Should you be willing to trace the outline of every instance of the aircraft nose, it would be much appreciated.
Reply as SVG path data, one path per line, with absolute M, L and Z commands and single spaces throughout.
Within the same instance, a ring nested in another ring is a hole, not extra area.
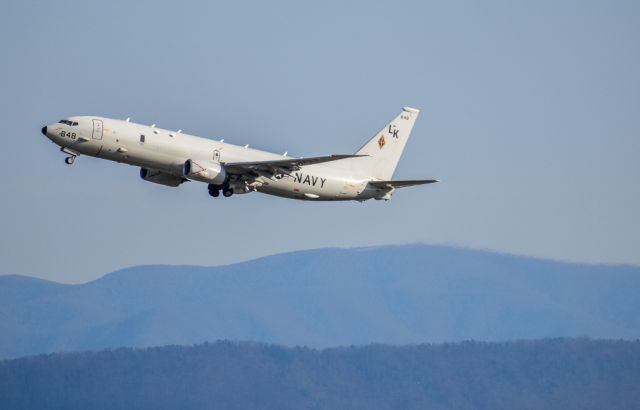
M 47 126 L 44 126 L 41 130 L 42 134 L 46 136 L 47 134 Z

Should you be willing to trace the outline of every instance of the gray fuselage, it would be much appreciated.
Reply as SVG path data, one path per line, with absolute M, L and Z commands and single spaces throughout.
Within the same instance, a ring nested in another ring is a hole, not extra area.
M 43 128 L 43 133 L 66 152 L 74 157 L 81 154 L 114 161 L 164 173 L 179 178 L 183 178 L 183 168 L 186 160 L 211 161 L 221 164 L 249 161 L 270 161 L 291 158 L 285 156 L 190 135 L 126 121 L 100 117 L 80 116 L 71 117 Z M 289 174 L 263 175 L 256 176 L 249 185 L 246 181 L 231 181 L 235 193 L 239 194 L 255 191 L 287 198 L 307 200 L 364 200 L 379 197 L 382 191 L 367 185 L 374 178 L 361 174 L 356 162 L 360 158 L 351 158 L 328 163 L 306 165 Z

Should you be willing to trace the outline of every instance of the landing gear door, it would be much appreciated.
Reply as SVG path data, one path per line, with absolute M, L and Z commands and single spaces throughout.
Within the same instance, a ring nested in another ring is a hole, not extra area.
M 103 135 L 103 124 L 102 120 L 94 119 L 93 122 L 93 129 L 92 138 L 97 140 L 101 140 Z

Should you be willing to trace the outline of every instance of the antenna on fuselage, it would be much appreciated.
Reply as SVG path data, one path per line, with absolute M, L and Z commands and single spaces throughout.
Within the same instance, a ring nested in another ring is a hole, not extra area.
M 224 142 L 224 139 L 221 139 L 220 141 L 221 143 Z
M 129 122 L 130 121 L 130 117 L 127 117 L 125 121 L 125 122 Z
M 284 156 L 286 157 L 288 153 L 288 151 L 285 151 L 283 155 Z
M 155 123 L 151 125 L 151 128 L 153 128 L 157 125 Z
M 246 148 L 250 147 L 249 146 L 249 144 L 247 144 L 243 147 Z
M 182 131 L 182 129 L 180 129 L 176 132 L 179 133 L 183 132 Z

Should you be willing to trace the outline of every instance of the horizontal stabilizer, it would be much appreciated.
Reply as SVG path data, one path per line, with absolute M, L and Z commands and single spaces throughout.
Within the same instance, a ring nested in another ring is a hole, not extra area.
M 374 181 L 369 181 L 369 185 L 378 188 L 386 189 L 390 189 L 406 187 L 410 186 L 427 184 L 439 182 L 439 180 L 430 179 L 426 180 L 406 180 Z

